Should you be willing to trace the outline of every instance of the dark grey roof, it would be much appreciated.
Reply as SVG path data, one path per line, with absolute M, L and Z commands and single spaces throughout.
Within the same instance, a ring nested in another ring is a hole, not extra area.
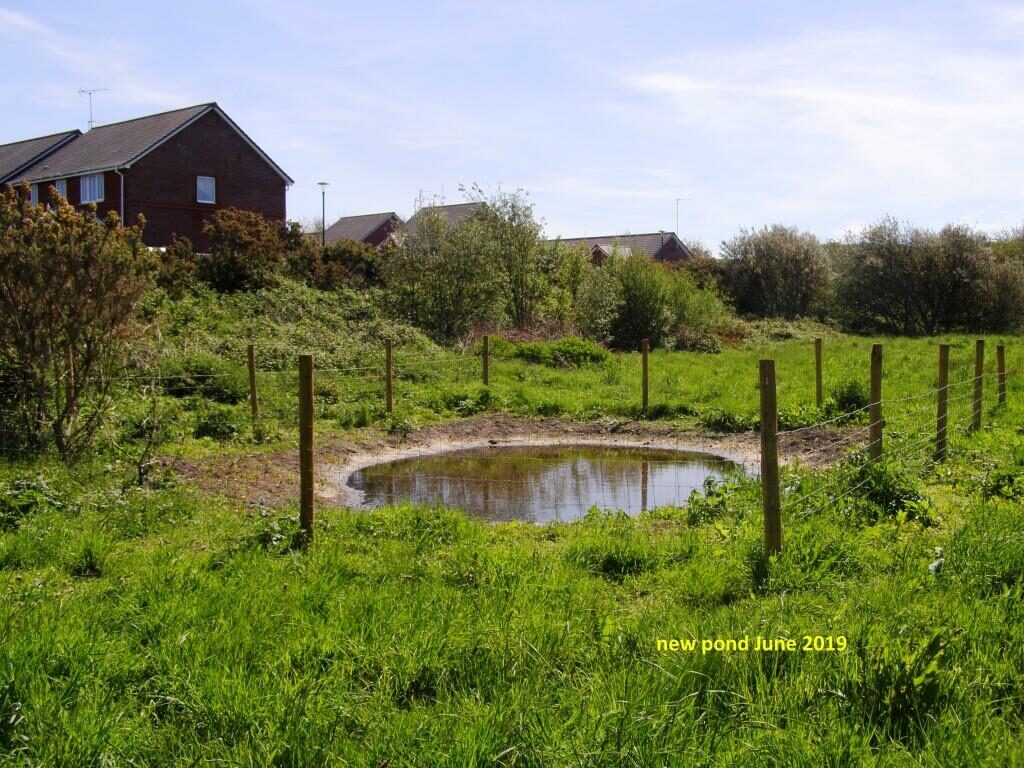
M 356 241 L 362 241 L 393 217 L 401 225 L 401 219 L 393 211 L 380 213 L 343 217 L 334 222 L 326 231 L 325 238 L 327 244 L 331 244 L 343 238 Z
M 208 112 L 214 111 L 222 118 L 289 183 L 294 183 L 215 103 L 207 103 L 125 121 L 98 126 L 79 136 L 17 175 L 14 180 L 42 181 L 87 173 L 127 167 Z
M 438 206 L 426 206 L 415 213 L 405 224 L 406 230 L 410 232 L 415 232 L 418 224 L 418 217 L 425 211 L 436 211 L 446 215 L 451 226 L 456 226 L 460 223 L 474 214 L 483 203 L 481 202 L 468 202 L 466 203 Z
M 0 145 L 0 184 L 14 177 L 52 151 L 81 133 L 77 129 L 47 136 Z
M 632 235 L 616 235 L 592 237 L 561 239 L 562 243 L 570 247 L 580 245 L 584 246 L 590 251 L 596 247 L 608 255 L 616 245 L 622 255 L 630 255 L 642 250 L 648 257 L 656 258 L 658 253 L 670 240 L 675 239 L 688 255 L 689 251 L 674 232 L 657 232 L 653 233 Z

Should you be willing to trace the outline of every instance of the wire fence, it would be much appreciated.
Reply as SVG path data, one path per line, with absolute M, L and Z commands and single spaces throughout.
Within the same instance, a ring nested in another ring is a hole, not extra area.
M 722 437 L 673 430 L 632 440 L 601 435 L 599 440 L 613 445 L 622 455 L 595 456 L 588 465 L 579 464 L 570 471 L 571 482 L 552 479 L 551 457 L 516 456 L 516 471 L 495 474 L 485 485 L 487 498 L 473 500 L 466 476 L 425 468 L 416 476 L 414 492 L 460 507 L 474 502 L 487 517 L 518 509 L 508 489 L 536 489 L 530 507 L 536 516 L 577 516 L 584 503 L 634 513 L 660 506 L 683 506 L 694 491 L 702 492 L 706 476 L 722 481 L 739 476 L 762 479 L 765 457 L 748 443 L 723 450 Z M 780 513 L 813 515 L 856 495 L 872 482 L 871 467 L 886 461 L 921 470 L 936 459 L 938 439 L 937 403 L 943 394 L 946 408 L 945 438 L 952 443 L 977 428 L 979 387 L 991 403 L 993 391 L 1003 400 L 1007 378 L 1017 374 L 1004 368 L 1002 348 L 997 371 L 959 366 L 946 385 L 890 397 L 773 434 L 790 464 L 829 468 L 827 472 L 789 474 L 779 489 Z M 481 383 L 488 370 L 492 387 L 518 381 L 489 359 L 486 344 L 483 353 L 434 355 L 389 348 L 378 362 L 318 368 L 310 389 L 312 418 L 335 417 L 346 408 L 373 410 L 363 421 L 408 404 L 411 397 L 430 397 L 442 403 L 465 394 L 458 387 Z M 294 425 L 304 394 L 299 370 L 257 370 L 250 348 L 248 372 L 239 368 L 184 370 L 125 371 L 95 376 L 97 383 L 139 393 L 154 404 L 151 412 L 139 404 L 129 416 L 142 426 L 154 422 L 161 396 L 180 399 L 184 411 L 197 411 L 211 418 L 209 429 L 216 431 L 216 405 L 251 405 L 254 436 L 267 420 Z M 0 452 L 9 458 L 39 455 L 41 442 L 55 429 L 52 416 L 39 409 L 36 417 L 0 399 Z M 425 461 L 433 457 L 437 446 L 407 444 L 377 451 L 376 464 L 403 459 Z M 688 473 L 678 455 L 661 455 L 660 451 L 718 454 L 727 460 Z M 599 438 L 591 434 L 571 436 L 573 446 Z M 537 441 L 549 444 L 567 436 L 538 434 Z M 59 412 L 61 386 L 56 386 L 54 404 Z M 652 377 L 643 376 L 643 402 Z M 883 451 L 871 450 L 884 441 Z M 873 418 L 876 407 L 884 416 Z

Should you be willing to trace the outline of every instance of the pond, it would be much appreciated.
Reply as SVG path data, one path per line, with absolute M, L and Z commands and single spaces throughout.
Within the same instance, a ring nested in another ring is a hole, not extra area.
M 488 521 L 522 520 L 531 522 L 570 521 L 584 516 L 590 508 L 619 509 L 633 515 L 656 506 L 682 506 L 694 490 L 702 489 L 707 479 L 722 480 L 742 473 L 740 466 L 723 458 L 704 453 L 645 447 L 585 445 L 505 446 L 464 449 L 403 459 L 359 469 L 349 477 L 349 485 L 361 493 L 363 506 L 369 508 L 403 502 L 436 503 L 461 509 Z

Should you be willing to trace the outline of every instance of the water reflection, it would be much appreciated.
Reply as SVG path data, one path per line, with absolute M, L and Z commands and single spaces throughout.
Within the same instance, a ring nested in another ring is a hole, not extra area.
M 702 453 L 619 446 L 563 445 L 555 446 L 504 446 L 453 451 L 372 466 L 354 473 L 348 484 L 363 492 L 366 506 L 373 507 L 407 501 L 458 507 L 487 520 L 568 521 L 582 516 L 592 507 L 623 510 L 633 515 L 656 506 L 683 505 L 693 490 L 701 488 L 708 476 L 718 480 L 741 472 L 738 466 L 728 460 Z

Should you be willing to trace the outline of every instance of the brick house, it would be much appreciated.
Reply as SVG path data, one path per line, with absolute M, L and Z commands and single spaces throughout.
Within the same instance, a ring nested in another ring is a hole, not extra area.
M 594 263 L 601 263 L 612 253 L 613 249 L 618 249 L 619 255 L 626 256 L 641 252 L 657 261 L 673 262 L 693 258 L 692 253 L 674 232 L 658 232 L 646 234 L 561 239 L 560 242 L 569 247 L 583 246 L 589 252 Z
M 202 232 L 203 221 L 216 210 L 229 207 L 255 211 L 269 219 L 283 221 L 286 215 L 285 192 L 294 181 L 225 114 L 215 102 L 95 127 L 85 134 L 76 131 L 0 146 L 0 183 L 17 184 L 28 181 L 34 201 L 45 202 L 51 185 L 76 207 L 95 203 L 101 216 L 112 209 L 127 223 L 133 223 L 140 212 L 146 219 L 144 241 L 151 246 L 167 245 L 173 234 L 190 238 L 198 252 L 209 246 Z
M 404 225 L 402 219 L 394 212 L 384 212 L 382 213 L 352 216 L 340 218 L 328 227 L 324 235 L 324 240 L 327 245 L 331 245 L 341 239 L 346 239 L 364 243 L 372 247 L 377 248 L 390 239 Z

